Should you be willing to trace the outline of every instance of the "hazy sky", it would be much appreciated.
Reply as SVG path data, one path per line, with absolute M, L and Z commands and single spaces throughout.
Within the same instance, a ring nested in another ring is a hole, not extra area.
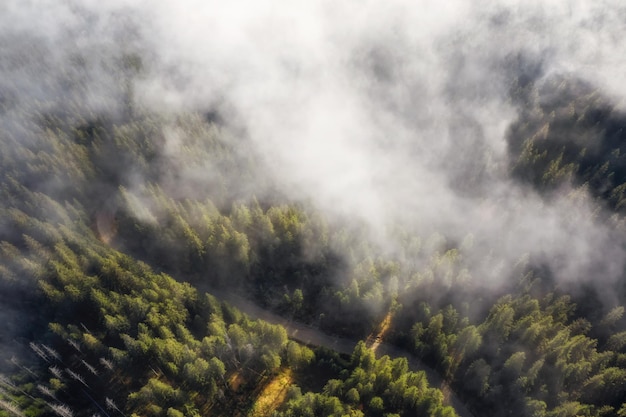
M 1 86 L 20 99 L 63 96 L 68 90 L 60 80 L 78 75 L 89 80 L 91 94 L 85 98 L 93 108 L 111 109 L 119 100 L 120 82 L 106 69 L 118 52 L 141 54 L 145 66 L 135 88 L 136 102 L 154 111 L 216 110 L 233 130 L 247 136 L 271 168 L 282 189 L 297 199 L 308 199 L 330 216 L 347 215 L 365 221 L 385 248 L 395 247 L 386 230 L 394 221 L 425 235 L 437 230 L 456 242 L 473 233 L 476 245 L 468 255 L 475 279 L 495 282 L 507 274 L 497 266 L 512 264 L 525 253 L 543 260 L 562 281 L 614 282 L 623 272 L 625 257 L 623 241 L 610 224 L 600 223 L 593 204 L 584 196 L 573 202 L 567 189 L 549 202 L 509 178 L 506 134 L 519 112 L 509 93 L 519 80 L 534 80 L 540 85 L 544 78 L 563 74 L 579 77 L 600 88 L 620 108 L 624 108 L 626 60 L 626 6 L 620 1 L 547 1 L 543 0 L 475 1 L 210 1 L 204 0 L 120 1 L 11 0 L 0 5 Z M 83 59 L 80 72 L 67 63 L 78 55 Z

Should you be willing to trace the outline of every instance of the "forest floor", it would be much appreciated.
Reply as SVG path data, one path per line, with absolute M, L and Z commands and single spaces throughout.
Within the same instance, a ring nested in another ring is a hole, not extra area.
M 285 400 L 288 389 L 293 383 L 293 378 L 291 368 L 284 368 L 275 377 L 268 382 L 262 390 L 248 413 L 248 417 L 263 417 L 270 416 Z
M 235 372 L 229 377 L 228 382 L 229 385 L 232 390 L 236 392 L 239 391 L 240 386 L 245 382 L 244 378 L 241 376 L 240 372 Z

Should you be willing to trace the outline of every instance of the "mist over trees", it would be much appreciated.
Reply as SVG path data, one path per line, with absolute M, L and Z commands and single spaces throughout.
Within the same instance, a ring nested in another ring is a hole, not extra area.
M 423 9 L 398 1 L 386 6 L 305 6 L 305 13 L 286 5 L 270 12 L 263 1 L 244 12 L 235 7 L 194 4 L 194 16 L 167 1 L 148 7 L 140 2 L 84 3 L 43 1 L 33 5 L 11 1 L 0 7 L 0 326 L 0 416 L 198 416 L 202 415 L 299 416 L 626 416 L 626 355 L 624 203 L 624 87 L 612 76 L 624 31 L 608 9 L 625 10 L 620 5 L 480 5 L 471 10 L 456 1 L 446 13 L 433 3 Z M 292 333 L 287 328 L 246 314 L 220 297 L 231 294 L 326 338 L 351 342 L 355 349 L 348 356 Z
M 524 98 L 521 103 L 519 120 L 511 126 L 509 136 L 509 151 L 514 162 L 513 175 L 521 180 L 529 183 L 544 193 L 557 188 L 564 183 L 573 183 L 577 186 L 584 186 L 594 197 L 604 200 L 611 210 L 621 211 L 623 206 L 624 171 L 623 150 L 625 120 L 623 112 L 598 90 L 588 83 L 573 77 L 554 76 L 535 84 L 531 83 L 516 93 Z

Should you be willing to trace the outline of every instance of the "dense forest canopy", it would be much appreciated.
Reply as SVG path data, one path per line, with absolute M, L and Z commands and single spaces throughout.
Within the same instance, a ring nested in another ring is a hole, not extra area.
M 336 5 L 328 2 L 297 6 L 268 1 L 231 5 L 191 1 L 186 7 L 169 1 L 147 4 L 140 2 L 9 1 L 0 6 L 0 321 L 0 416 L 409 416 L 626 416 L 626 239 L 624 222 L 626 90 L 617 74 L 624 71 L 623 6 L 616 1 L 542 4 L 522 2 L 414 6 L 404 1 Z

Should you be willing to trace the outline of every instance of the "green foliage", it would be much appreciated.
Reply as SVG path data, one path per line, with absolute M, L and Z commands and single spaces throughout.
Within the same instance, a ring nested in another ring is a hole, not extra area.
M 323 409 L 331 414 L 336 413 L 344 413 L 343 415 L 358 415 L 361 411 L 366 416 L 379 416 L 397 413 L 401 415 L 442 415 L 456 416 L 454 410 L 443 405 L 443 395 L 439 389 L 429 387 L 425 374 L 421 372 L 410 372 L 405 358 L 391 359 L 387 356 L 376 359 L 373 352 L 360 342 L 355 347 L 343 379 L 330 379 L 320 394 L 299 396 L 289 400 L 278 414 L 279 417 L 301 415 L 327 415 L 319 411 Z

